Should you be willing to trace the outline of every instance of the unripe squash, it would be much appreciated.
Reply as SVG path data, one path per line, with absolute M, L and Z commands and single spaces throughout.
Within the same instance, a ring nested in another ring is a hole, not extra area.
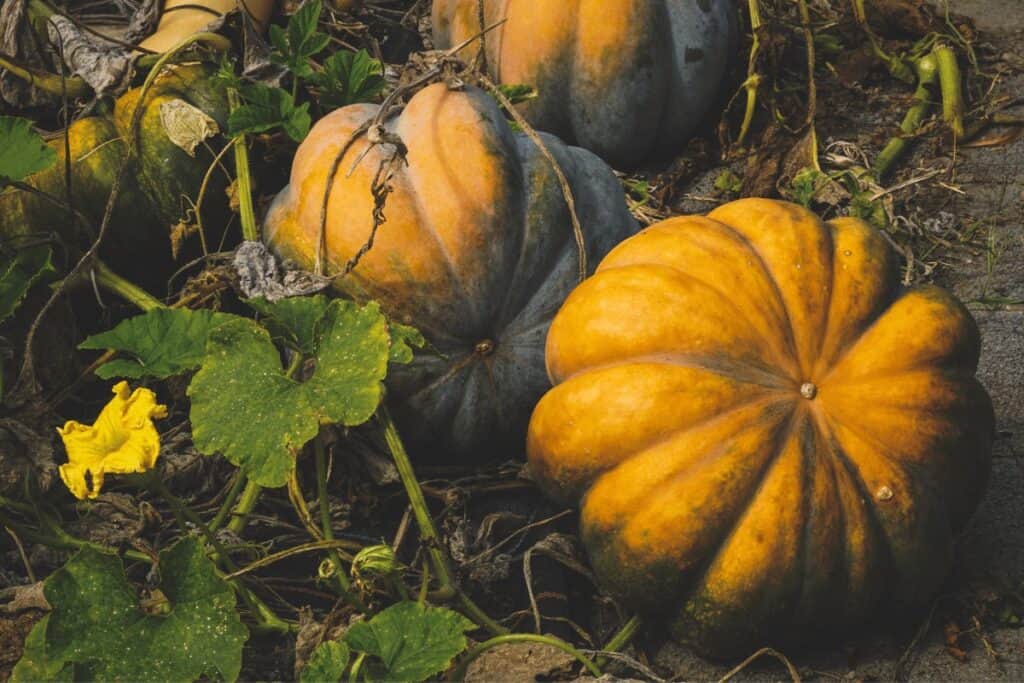
M 420 328 L 431 345 L 410 364 L 389 370 L 389 398 L 403 436 L 412 443 L 413 456 L 456 462 L 520 454 L 531 409 L 547 387 L 542 348 L 551 317 L 578 279 L 578 253 L 566 202 L 551 165 L 526 135 L 513 132 L 494 100 L 478 89 L 452 90 L 440 82 L 417 92 L 400 115 L 385 120 L 388 133 L 399 136 L 408 149 L 406 162 L 397 164 L 383 211 L 385 218 L 372 245 L 351 272 L 335 281 L 337 289 L 359 300 L 376 299 L 394 320 Z M 293 164 L 290 185 L 277 196 L 265 220 L 264 237 L 279 254 L 311 270 L 314 266 L 327 176 L 336 157 L 355 131 L 379 111 L 377 105 L 359 104 L 338 109 L 319 121 L 299 148 Z M 396 149 L 388 142 L 372 145 L 364 134 L 349 147 L 338 168 L 326 213 L 326 273 L 339 274 L 369 239 L 373 223 L 372 179 Z M 616 176 L 597 156 L 544 135 L 543 140 L 564 173 L 573 193 L 591 265 L 636 229 Z
M 161 107 L 169 103 L 193 107 L 215 121 L 222 130 L 228 113 L 224 91 L 213 83 L 213 69 L 208 65 L 194 64 L 166 67 L 156 78 L 147 95 L 139 128 L 134 132 L 137 150 L 125 173 L 110 224 L 110 230 L 101 253 L 125 275 L 136 276 L 163 270 L 158 264 L 170 262 L 170 229 L 187 215 L 199 193 L 200 185 L 214 155 L 202 144 L 192 157 L 171 140 L 161 119 Z M 110 114 L 85 117 L 74 122 L 65 133 L 47 142 L 57 153 L 57 163 L 28 179 L 27 183 L 67 202 L 68 198 L 65 170 L 65 143 L 70 151 L 71 203 L 91 223 L 87 229 L 95 230 L 100 224 L 114 181 L 125 155 L 141 88 L 132 89 L 117 99 Z M 34 233 L 58 232 L 65 240 L 84 248 L 91 243 L 93 234 L 80 235 L 81 229 L 66 210 L 33 193 L 10 188 L 0 194 L 0 235 L 6 239 Z M 208 225 L 222 224 L 227 215 L 224 173 L 216 172 L 207 191 L 206 212 L 217 202 L 222 208 L 217 221 L 208 213 Z M 216 138 L 207 144 L 216 145 Z
M 988 477 L 994 420 L 990 398 L 974 376 L 979 354 L 979 332 L 969 312 L 947 292 L 932 286 L 901 288 L 897 257 L 880 234 L 858 219 L 840 218 L 825 223 L 798 205 L 763 199 L 744 199 L 721 206 L 706 217 L 678 217 L 653 225 L 612 250 L 591 278 L 574 290 L 554 320 L 546 344 L 546 363 L 554 388 L 538 403 L 529 425 L 528 456 L 532 475 L 551 496 L 581 507 L 582 536 L 601 583 L 631 607 L 669 616 L 675 635 L 716 656 L 858 624 L 879 606 L 918 603 L 932 596 L 949 570 L 954 538 L 977 505 Z
M 735 0 L 567 0 L 543 3 L 536 0 L 482 0 L 483 27 L 480 20 L 480 0 L 434 0 L 432 12 L 434 43 L 438 49 L 450 49 L 481 33 L 482 29 L 508 19 L 484 35 L 487 70 L 502 84 L 529 84 L 537 90 L 537 97 L 520 105 L 531 125 L 595 152 L 615 165 L 630 166 L 654 156 L 666 156 L 675 153 L 709 114 L 721 91 L 737 41 Z M 477 39 L 459 53 L 467 61 L 475 60 L 482 42 Z

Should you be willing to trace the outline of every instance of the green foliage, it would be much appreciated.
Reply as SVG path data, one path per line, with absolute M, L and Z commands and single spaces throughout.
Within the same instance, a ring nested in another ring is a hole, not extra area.
M 356 103 L 373 101 L 384 90 L 383 65 L 368 55 L 366 51 L 361 49 L 357 52 L 347 51 L 340 51 L 333 54 L 324 61 L 323 70 L 309 74 L 307 80 L 319 90 L 318 100 L 323 107 L 336 108 Z
M 651 186 L 648 180 L 641 178 L 631 178 L 627 177 L 622 180 L 624 186 L 630 196 L 638 202 L 641 206 L 647 203 L 650 199 L 650 192 Z
M 791 182 L 792 200 L 801 205 L 809 208 L 816 194 L 830 179 L 827 175 L 813 167 L 808 166 L 798 171 Z
M 212 329 L 234 316 L 203 310 L 171 309 L 161 308 L 152 310 L 124 321 L 111 330 L 90 336 L 79 345 L 80 349 L 112 349 L 130 353 L 135 359 L 119 359 L 108 362 L 97 369 L 95 373 L 103 379 L 152 377 L 161 379 L 198 368 L 203 360 L 207 339 Z
M 320 644 L 313 652 L 308 662 L 301 672 L 299 678 L 300 683 L 335 683 L 341 680 L 350 658 L 350 650 L 344 642 L 334 641 L 328 641 Z
M 850 203 L 849 215 L 864 220 L 879 230 L 886 230 L 889 226 L 888 214 L 882 201 L 873 198 L 875 192 L 868 190 L 855 193 Z
M 413 359 L 413 348 L 425 348 L 426 341 L 421 332 L 416 328 L 394 322 L 390 322 L 389 326 L 391 341 L 389 361 L 402 364 L 410 363 Z
M 12 679 L 18 681 L 72 677 L 69 665 L 75 665 L 74 680 L 193 681 L 205 676 L 235 681 L 241 669 L 242 646 L 249 635 L 235 609 L 235 595 L 230 585 L 218 577 L 199 540 L 187 537 L 161 553 L 159 594 L 167 598 L 165 607 L 158 616 L 140 606 L 135 589 L 128 581 L 120 558 L 86 548 L 46 579 L 44 592 L 54 610 L 34 628 Z
M 361 308 L 349 301 L 333 300 L 320 324 L 315 373 L 307 382 L 298 382 L 283 371 L 280 356 L 267 331 L 251 320 L 238 317 L 217 327 L 210 333 L 205 361 L 189 387 L 194 443 L 204 453 L 222 452 L 229 461 L 241 467 L 253 481 L 266 487 L 284 486 L 294 466 L 296 452 L 318 433 L 321 424 L 341 423 L 347 426 L 362 424 L 374 414 L 382 396 L 382 385 L 390 352 L 389 330 L 376 302 Z
M 330 306 L 329 300 L 323 294 L 310 297 L 292 297 L 273 302 L 263 299 L 251 299 L 246 302 L 264 317 L 261 322 L 271 334 L 272 338 L 307 356 L 315 355 L 319 341 L 321 324 Z
M 369 677 L 381 680 L 409 682 L 422 681 L 448 668 L 455 657 L 467 648 L 465 633 L 476 628 L 473 623 L 461 615 L 448 609 L 428 606 L 416 602 L 406 601 L 393 605 L 367 621 L 354 623 L 345 636 L 345 641 L 352 650 L 374 657 L 367 664 Z
M 12 315 L 33 285 L 43 277 L 56 272 L 51 259 L 52 255 L 49 247 L 44 245 L 19 249 L 12 260 L 0 269 L 0 322 Z
M 535 98 L 539 95 L 533 86 L 526 84 L 498 84 L 498 90 L 513 104 L 518 104 Z
M 314 73 L 310 64 L 310 59 L 325 49 L 329 43 L 329 36 L 316 30 L 322 9 L 321 0 L 308 0 L 290 17 L 286 30 L 276 25 L 271 25 L 269 31 L 272 48 L 270 57 L 272 62 L 287 69 L 295 76 L 305 78 Z
M 742 187 L 742 179 L 730 170 L 726 169 L 721 172 L 716 179 L 714 185 L 715 189 L 723 193 L 739 193 Z
M 296 142 L 301 142 L 308 134 L 312 121 L 309 112 L 309 103 L 296 104 L 295 96 L 284 90 L 259 84 L 247 84 L 241 86 L 239 92 L 246 103 L 233 110 L 228 117 L 228 129 L 231 136 L 264 132 L 280 127 Z
M 43 170 L 56 163 L 56 154 L 32 128 L 32 121 L 23 118 L 7 116 L 0 116 L 0 189 L 12 182 L 22 181 L 32 174 Z

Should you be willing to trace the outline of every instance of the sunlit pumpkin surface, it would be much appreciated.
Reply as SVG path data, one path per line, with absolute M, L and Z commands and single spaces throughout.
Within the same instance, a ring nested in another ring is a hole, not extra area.
M 672 616 L 676 635 L 717 655 L 858 622 L 880 606 L 918 602 L 934 594 L 948 570 L 954 536 L 976 506 L 988 475 L 993 423 L 991 401 L 975 377 L 980 338 L 971 315 L 951 295 L 936 287 L 901 288 L 898 260 L 881 235 L 859 220 L 844 217 L 825 223 L 795 204 L 747 198 L 723 206 L 705 217 L 679 217 L 656 224 L 618 246 L 602 262 L 596 275 L 575 290 L 556 317 L 547 340 L 547 366 L 555 387 L 539 402 L 530 424 L 528 449 L 531 472 L 549 493 L 569 503 L 581 502 L 582 534 L 601 582 L 632 606 Z
M 385 120 L 386 128 L 409 148 L 405 163 L 397 162 L 375 242 L 346 277 L 335 280 L 338 289 L 358 299 L 376 299 L 394 320 L 420 328 L 430 344 L 410 365 L 394 365 L 388 373 L 389 399 L 414 457 L 434 456 L 446 462 L 520 456 L 531 409 L 549 385 L 544 370 L 544 338 L 554 314 L 578 280 L 578 252 L 564 197 L 554 172 L 533 141 L 510 128 L 494 99 L 476 88 L 452 89 L 439 82 L 416 93 L 401 114 Z M 327 177 L 334 161 L 357 129 L 379 111 L 376 105 L 354 105 L 337 110 L 317 123 L 296 154 L 289 186 L 276 199 L 263 226 L 266 240 L 279 253 L 311 270 L 315 265 Z M 326 211 L 324 260 L 328 274 L 338 275 L 365 246 L 373 229 L 372 180 L 396 149 L 358 135 L 340 163 Z M 591 269 L 617 243 L 636 231 L 613 171 L 592 154 L 544 134 L 545 144 L 567 177 L 584 230 Z

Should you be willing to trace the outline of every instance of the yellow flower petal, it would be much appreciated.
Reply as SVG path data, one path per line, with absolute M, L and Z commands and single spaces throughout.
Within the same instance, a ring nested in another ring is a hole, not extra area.
M 127 382 L 121 381 L 113 387 L 114 398 L 104 407 L 92 427 L 71 420 L 58 430 L 67 450 L 69 462 L 60 467 L 60 474 L 66 486 L 78 499 L 95 498 L 99 493 L 106 473 L 142 473 L 155 466 L 159 453 L 159 435 L 151 420 L 167 416 L 166 406 L 157 404 L 155 395 L 150 389 L 140 388 L 131 393 Z

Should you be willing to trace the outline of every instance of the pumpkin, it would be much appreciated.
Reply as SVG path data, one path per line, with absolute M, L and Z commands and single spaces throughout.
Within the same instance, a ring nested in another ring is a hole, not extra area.
M 487 70 L 498 83 L 532 85 L 538 96 L 520 105 L 531 125 L 593 151 L 616 165 L 632 166 L 655 155 L 664 157 L 678 150 L 714 108 L 737 45 L 736 6 L 734 0 L 581 0 L 554 3 L 532 0 L 434 0 L 432 11 L 434 44 L 438 49 L 450 49 L 480 34 L 483 28 L 507 20 L 484 35 Z M 467 62 L 476 59 L 482 42 L 476 39 L 459 53 Z
M 237 8 L 241 8 L 249 13 L 259 28 L 264 28 L 274 8 L 275 0 L 246 0 L 242 4 L 237 0 L 165 0 L 162 7 L 160 20 L 154 33 L 140 43 L 139 47 L 145 50 L 156 52 L 165 52 L 173 48 L 185 37 L 201 31 L 221 16 Z
M 161 108 L 168 104 L 193 108 L 214 119 L 222 130 L 227 118 L 227 103 L 223 91 L 214 84 L 212 67 L 196 64 L 166 68 L 158 75 L 143 104 L 145 108 L 137 134 L 136 154 L 125 174 L 102 253 L 117 267 L 124 265 L 126 276 L 152 274 L 159 259 L 170 260 L 170 228 L 187 215 L 213 157 L 204 145 L 197 146 L 194 157 L 170 140 L 161 118 Z M 110 114 L 85 117 L 74 122 L 66 131 L 48 142 L 58 155 L 57 163 L 27 179 L 28 184 L 66 201 L 65 135 L 70 154 L 72 204 L 96 228 L 100 223 L 115 179 L 126 152 L 126 142 L 141 88 L 134 88 L 118 98 Z M 0 193 L 0 235 L 7 239 L 29 234 L 56 231 L 69 241 L 84 248 L 91 242 L 92 235 L 83 235 L 64 208 L 55 205 L 37 195 L 12 188 Z M 227 214 L 224 174 L 215 172 L 207 192 L 206 212 L 218 198 L 225 218 Z
M 670 618 L 674 634 L 712 655 L 737 654 L 747 648 L 856 625 L 879 606 L 917 604 L 933 595 L 949 569 L 954 538 L 977 505 L 989 473 L 994 418 L 989 396 L 974 376 L 979 354 L 979 333 L 969 312 L 950 294 L 933 286 L 901 288 L 897 258 L 880 234 L 858 219 L 840 218 L 825 223 L 798 205 L 763 199 L 745 199 L 723 205 L 705 217 L 678 217 L 653 225 L 617 247 L 603 260 L 595 275 L 573 291 L 553 321 L 546 344 L 546 364 L 554 386 L 537 405 L 528 432 L 528 466 L 539 485 L 558 500 L 581 505 L 581 534 L 601 583 L 631 606 Z
M 397 164 L 383 211 L 385 218 L 370 248 L 351 272 L 335 281 L 336 289 L 359 300 L 376 299 L 393 319 L 419 328 L 430 344 L 410 365 L 391 368 L 388 381 L 389 399 L 399 426 L 415 457 L 457 461 L 520 454 L 531 409 L 547 387 L 543 357 L 544 338 L 552 316 L 578 279 L 577 246 L 563 194 L 551 165 L 526 135 L 513 132 L 493 99 L 475 87 L 455 91 L 438 82 L 416 93 L 400 115 L 385 120 L 388 133 L 399 136 L 408 150 L 406 162 Z M 289 185 L 275 198 L 264 224 L 264 239 L 282 256 L 313 270 L 328 171 L 356 129 L 379 113 L 377 105 L 359 104 L 338 109 L 317 122 L 296 153 Z M 392 143 L 373 144 L 364 135 L 355 140 L 340 162 L 327 208 L 325 236 L 327 273 L 337 275 L 370 238 L 375 203 L 370 189 L 376 173 L 395 151 Z M 595 156 L 544 134 L 543 140 L 571 185 L 591 264 L 636 229 L 615 174 Z

